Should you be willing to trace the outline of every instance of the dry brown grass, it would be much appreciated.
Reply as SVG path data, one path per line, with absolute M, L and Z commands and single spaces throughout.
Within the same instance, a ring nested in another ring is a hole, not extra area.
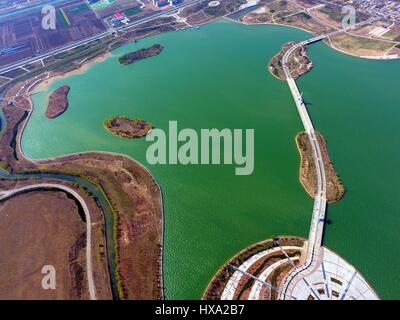
M 369 56 L 373 57 L 386 55 L 391 48 L 395 46 L 396 43 L 377 40 L 375 39 L 370 39 L 354 36 L 347 34 L 342 34 L 331 38 L 331 42 L 334 47 L 345 52 L 355 55 L 364 56 Z
M 299 171 L 300 181 L 304 188 L 311 197 L 314 197 L 317 191 L 317 178 L 315 165 L 310 142 L 308 136 L 305 132 L 300 132 L 296 137 L 296 143 L 301 156 L 300 173 Z M 342 198 L 345 192 L 345 189 L 340 179 L 337 175 L 332 162 L 330 160 L 326 144 L 324 138 L 317 132 L 316 134 L 321 150 L 327 182 L 327 199 L 330 203 L 338 201 Z
M 17 108 L 3 105 L 3 112 L 8 125 L 0 138 L 0 146 L 3 151 L 0 155 L 0 164 L 9 170 L 19 172 L 28 170 L 41 171 L 66 172 L 88 178 L 103 189 L 115 213 L 118 256 L 117 268 L 124 299 L 159 299 L 161 295 L 161 278 L 162 210 L 161 191 L 151 174 L 142 166 L 130 158 L 115 154 L 95 153 L 78 154 L 45 161 L 35 162 L 25 159 L 18 148 L 21 130 L 27 118 L 27 112 Z M 98 228 L 103 226 L 102 220 Z
M 62 192 L 44 191 L 36 191 L 16 196 L 0 204 L 0 241 L 1 245 L 0 266 L 1 270 L 0 277 L 0 299 L 87 299 L 87 285 L 85 251 L 85 222 L 79 217 L 77 205 Z M 56 270 L 56 290 L 44 290 L 41 285 L 42 277 L 41 270 L 44 265 L 53 265 Z M 83 247 L 76 244 L 83 235 Z M 73 246 L 77 247 L 76 256 L 72 257 Z

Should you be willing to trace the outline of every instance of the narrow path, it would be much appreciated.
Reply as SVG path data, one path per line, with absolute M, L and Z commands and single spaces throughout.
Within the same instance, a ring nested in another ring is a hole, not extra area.
M 7 190 L 0 193 L 0 200 L 5 200 L 25 191 L 30 191 L 40 189 L 59 189 L 64 191 L 70 194 L 79 201 L 82 207 L 85 214 L 86 220 L 86 253 L 87 275 L 88 280 L 89 296 L 90 300 L 96 300 L 95 287 L 93 279 L 92 257 L 91 246 L 91 222 L 90 213 L 88 208 L 83 198 L 74 190 L 66 186 L 60 184 L 50 183 L 40 183 L 11 190 Z

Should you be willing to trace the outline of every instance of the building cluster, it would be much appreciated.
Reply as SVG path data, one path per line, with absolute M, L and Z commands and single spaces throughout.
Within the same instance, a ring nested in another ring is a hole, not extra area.
M 129 20 L 124 13 L 119 12 L 114 14 L 113 14 L 110 19 L 111 24 L 114 28 L 115 27 L 125 24 L 129 24 L 127 23 L 131 20 Z
M 400 0 L 354 0 L 352 1 L 346 1 L 345 0 L 346 4 L 351 4 L 355 5 L 358 11 L 368 14 L 375 17 L 381 17 L 396 23 L 400 24 Z
M 160 8 L 163 7 L 170 5 L 177 5 L 183 2 L 181 1 L 183 0 L 153 0 L 153 4 L 158 7 Z

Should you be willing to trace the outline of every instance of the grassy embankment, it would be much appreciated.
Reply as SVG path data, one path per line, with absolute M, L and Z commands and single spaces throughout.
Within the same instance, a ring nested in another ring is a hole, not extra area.
M 299 172 L 301 184 L 310 196 L 314 197 L 317 191 L 317 177 L 315 164 L 312 152 L 312 148 L 307 134 L 304 132 L 300 132 L 296 137 L 296 144 L 301 156 L 300 172 Z M 327 190 L 326 194 L 328 202 L 330 203 L 338 201 L 342 198 L 345 192 L 345 188 L 335 170 L 333 164 L 330 160 L 325 140 L 317 131 L 316 133 L 322 155 L 326 177 L 327 185 Z

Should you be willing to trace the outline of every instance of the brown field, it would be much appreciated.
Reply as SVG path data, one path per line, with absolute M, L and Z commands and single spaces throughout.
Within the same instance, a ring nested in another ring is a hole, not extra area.
M 388 32 L 381 36 L 383 38 L 396 41 L 400 41 L 400 26 L 392 26 Z
M 341 22 L 344 16 L 338 8 L 332 6 L 326 5 L 323 7 L 318 9 L 312 10 L 310 10 L 310 14 L 315 17 L 323 21 L 329 25 L 337 28 L 341 28 Z
M 333 29 L 333 28 L 321 23 L 314 19 L 308 14 L 304 12 L 301 12 L 301 13 L 275 21 L 277 23 L 298 27 L 313 33 L 316 34 L 320 34 L 327 33 L 334 30 Z
M 101 153 L 93 153 L 77 154 L 44 161 L 33 162 L 24 158 L 19 149 L 21 129 L 27 118 L 28 112 L 18 108 L 3 105 L 3 112 L 8 124 L 0 139 L 0 146 L 3 151 L 0 155 L 0 161 L 1 165 L 11 171 L 43 171 L 62 172 L 80 176 L 89 180 L 103 190 L 113 210 L 113 216 L 116 223 L 117 271 L 120 282 L 121 297 L 128 299 L 159 299 L 162 295 L 161 255 L 162 241 L 162 206 L 161 191 L 157 183 L 147 170 L 138 163 L 131 159 L 121 155 Z M 102 228 L 104 223 L 100 223 L 97 228 Z M 9 94 L 16 90 L 11 88 Z M 96 253 L 100 249 L 96 247 Z
M 400 58 L 400 45 L 397 46 L 391 49 L 388 53 L 389 55 L 393 55 L 397 54 Z
M 242 17 L 241 21 L 248 23 L 267 23 L 278 21 L 282 18 L 289 15 L 302 11 L 301 7 L 291 2 L 287 2 L 286 0 L 277 0 L 265 5 L 257 10 L 249 13 Z
M 181 17 L 186 18 L 188 23 L 192 25 L 198 25 L 206 23 L 214 20 L 218 18 L 226 15 L 238 9 L 246 1 L 242 0 L 220 0 L 219 6 L 215 7 L 209 7 L 208 4 L 211 1 L 202 1 L 195 5 L 186 8 L 178 15 Z
M 85 223 L 80 216 L 74 200 L 67 198 L 66 193 L 51 191 L 36 191 L 13 197 L 0 204 L 0 240 L 2 251 L 0 258 L 0 267 L 2 271 L 0 277 L 0 299 L 87 299 L 87 281 L 85 269 L 86 263 L 85 256 L 86 238 Z M 51 265 L 55 267 L 56 273 L 56 290 L 44 290 L 41 285 L 42 275 L 41 270 L 44 265 Z
M 342 34 L 329 39 L 333 47 L 344 51 L 354 55 L 365 56 L 383 56 L 387 54 L 396 44 L 396 43 L 354 36 L 347 34 Z
M 56 8 L 57 12 L 56 17 L 56 30 L 44 30 L 41 25 L 41 21 L 43 16 L 40 8 L 27 14 L 3 19 L 0 23 L 0 49 L 19 46 L 23 46 L 12 53 L 5 53 L 0 55 L 0 65 L 4 65 L 48 51 L 71 42 L 92 36 L 105 30 L 105 26 L 86 5 L 82 0 L 76 0 Z M 65 21 L 61 13 L 62 8 L 69 21 Z
M 46 290 L 41 290 L 41 266 L 38 274 L 34 276 L 30 283 L 39 279 L 39 291 L 26 292 L 25 285 L 18 288 L 16 299 L 87 299 L 86 256 L 86 222 L 82 220 L 76 201 L 63 191 L 37 190 L 28 192 L 0 202 L 0 240 L 3 248 L 14 248 L 20 257 L 14 264 L 23 270 L 28 270 L 46 258 L 47 264 L 52 264 L 56 269 L 56 280 L 58 288 L 50 293 Z M 82 189 L 75 185 L 67 184 L 58 180 L 33 180 L 9 181 L 0 179 L 0 190 L 7 190 L 39 183 L 55 183 L 65 185 L 79 193 L 87 205 L 91 216 L 92 226 L 92 254 L 93 276 L 97 299 L 112 299 L 105 249 L 105 242 L 102 212 L 93 199 Z M 6 245 L 12 240 L 11 230 L 18 235 L 18 241 L 30 239 L 29 243 L 36 248 L 18 248 Z M 0 288 L 3 288 L 3 283 L 6 279 L 0 276 Z M 27 228 L 31 231 L 31 236 L 23 231 Z M 0 299 L 5 299 L 4 292 L 0 292 Z M 53 262 L 62 265 L 60 270 Z M 58 249 L 53 258 L 54 248 Z M 44 249 L 37 249 L 40 245 Z M 21 276 L 17 272 L 14 276 Z M 12 285 L 6 282 L 5 286 Z M 0 260 L 0 266 L 4 263 Z M 40 219 L 36 222 L 38 215 Z M 7 221 L 7 225 L 2 224 Z
M 36 167 L 40 169 L 75 173 L 86 177 L 100 185 L 111 202 L 117 216 L 118 266 L 118 272 L 120 277 L 125 299 L 160 299 L 160 267 L 161 233 L 162 229 L 161 218 L 162 210 L 161 195 L 158 186 L 151 176 L 138 164 L 126 157 L 117 155 L 94 153 L 85 153 L 37 163 Z

